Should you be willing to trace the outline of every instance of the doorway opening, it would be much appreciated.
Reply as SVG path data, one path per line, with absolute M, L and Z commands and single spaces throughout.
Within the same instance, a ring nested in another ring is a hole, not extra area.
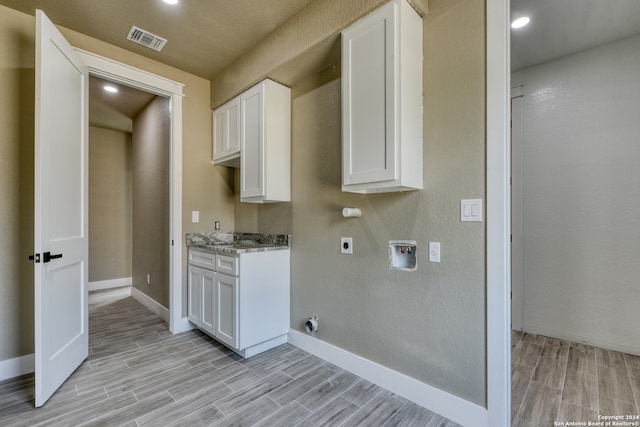
M 170 99 L 94 76 L 89 77 L 89 291 L 130 285 L 134 298 L 145 300 L 148 296 L 159 305 L 158 310 L 165 321 L 169 321 L 169 308 L 170 223 Z
M 80 49 L 75 50 L 87 66 L 91 76 L 151 94 L 159 101 L 167 100 L 166 111 L 170 118 L 168 126 L 169 130 L 168 181 L 168 205 L 164 212 L 146 212 L 145 215 L 166 215 L 168 219 L 169 229 L 161 244 L 168 251 L 168 307 L 164 307 L 151 297 L 142 292 L 138 296 L 140 301 L 154 312 L 162 317 L 168 317 L 169 328 L 172 334 L 192 329 L 183 312 L 182 258 L 182 109 L 183 85 L 167 79 Z M 143 272 L 143 283 L 147 282 L 146 274 L 151 273 Z M 151 275 L 149 282 L 154 279 Z
M 640 236 L 636 200 L 627 196 L 636 192 L 640 177 L 636 172 L 640 147 L 636 141 L 640 129 L 633 100 L 640 94 L 636 76 L 640 63 L 634 54 L 640 46 L 640 3 L 628 1 L 618 3 L 614 14 L 599 1 L 533 2 L 510 0 L 512 17 L 532 16 L 528 30 L 511 30 L 511 83 L 519 85 L 512 88 L 512 277 L 512 418 L 515 423 L 548 424 L 552 422 L 597 422 L 599 413 L 637 413 L 640 354 L 637 338 L 638 311 L 633 308 L 640 301 L 633 291 L 640 271 L 635 261 L 640 255 Z

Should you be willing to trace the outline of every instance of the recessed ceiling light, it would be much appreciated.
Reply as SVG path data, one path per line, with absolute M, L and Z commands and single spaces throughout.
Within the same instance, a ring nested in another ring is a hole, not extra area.
M 110 93 L 117 93 L 118 91 L 118 89 L 114 86 L 110 85 L 106 85 L 102 88 L 106 91 Z
M 525 26 L 530 22 L 530 18 L 528 17 L 521 17 L 517 19 L 516 19 L 512 22 L 511 27 L 514 29 L 521 28 Z
M 172 5 L 174 5 L 178 3 L 178 0 L 162 0 L 166 3 Z

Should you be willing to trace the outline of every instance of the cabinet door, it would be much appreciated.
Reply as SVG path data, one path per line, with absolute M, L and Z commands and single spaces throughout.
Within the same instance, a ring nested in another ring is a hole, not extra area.
M 225 109 L 222 107 L 217 109 L 213 113 L 213 159 L 214 161 L 220 157 L 224 156 L 225 146 L 224 137 L 225 133 L 224 118 L 225 114 L 224 113 Z
M 215 295 L 214 299 L 215 303 L 215 335 L 218 340 L 234 348 L 238 348 L 238 302 L 239 282 L 238 278 L 216 273 L 215 282 Z
M 225 164 L 230 159 L 238 156 L 240 151 L 240 98 L 237 97 L 217 109 L 213 113 L 213 162 Z
M 200 268 L 192 266 L 188 266 L 188 320 L 199 327 L 201 325 L 202 309 L 202 285 L 204 270 Z
M 397 5 L 393 2 L 372 13 L 342 33 L 342 62 L 343 66 L 342 81 L 343 111 L 343 184 L 348 185 L 371 182 L 391 180 L 396 178 L 394 134 L 396 125 L 394 118 L 395 105 L 394 84 L 396 71 L 394 66 L 395 34 L 394 9 Z
M 240 98 L 235 98 L 226 105 L 224 118 L 226 127 L 225 138 L 225 144 L 224 149 L 229 154 L 240 152 Z
M 263 84 L 259 84 L 248 90 L 241 95 L 241 164 L 241 199 L 245 197 L 259 197 L 265 195 L 264 157 L 264 135 Z
M 215 279 L 216 273 L 209 270 L 204 270 L 202 277 L 202 290 L 201 294 L 202 300 L 202 310 L 201 323 L 200 327 L 211 334 L 215 336 Z

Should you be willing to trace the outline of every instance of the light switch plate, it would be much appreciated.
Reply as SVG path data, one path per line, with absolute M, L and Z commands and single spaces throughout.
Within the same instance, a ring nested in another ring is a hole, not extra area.
M 192 211 L 192 223 L 199 223 L 199 211 Z
M 482 199 L 461 199 L 461 212 L 460 210 L 461 219 L 460 220 L 464 222 L 469 221 L 483 221 L 483 214 Z

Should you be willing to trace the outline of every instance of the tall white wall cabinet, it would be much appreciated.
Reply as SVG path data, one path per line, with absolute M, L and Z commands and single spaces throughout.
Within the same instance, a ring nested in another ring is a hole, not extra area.
M 267 203 L 272 202 L 290 201 L 290 129 L 291 107 L 290 89 L 284 86 L 267 79 L 246 91 L 240 95 L 241 129 L 241 181 L 241 202 Z
M 342 104 L 343 136 L 342 141 L 343 181 L 342 190 L 348 192 L 367 193 L 417 190 L 423 188 L 422 123 L 422 70 L 423 60 L 422 37 L 422 19 L 405 0 L 394 0 L 360 20 L 342 32 Z
M 289 88 L 270 80 L 266 79 L 215 110 L 213 114 L 213 164 L 240 168 L 241 202 L 260 203 L 283 202 L 290 201 L 290 141 L 291 97 Z

